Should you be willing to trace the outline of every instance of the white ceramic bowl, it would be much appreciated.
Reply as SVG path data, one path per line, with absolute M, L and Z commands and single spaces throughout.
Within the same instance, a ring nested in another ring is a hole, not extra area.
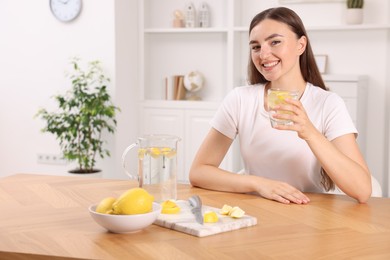
M 91 205 L 89 209 L 90 214 L 95 221 L 97 223 L 109 231 L 115 233 L 123 233 L 136 232 L 141 230 L 152 224 L 157 218 L 161 212 L 161 205 L 153 201 L 153 209 L 151 212 L 143 214 L 125 215 L 115 215 L 98 213 L 95 211 L 97 204 Z

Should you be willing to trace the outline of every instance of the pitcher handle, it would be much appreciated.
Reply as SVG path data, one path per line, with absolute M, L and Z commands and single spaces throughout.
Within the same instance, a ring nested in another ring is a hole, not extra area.
M 139 185 L 139 187 L 142 187 L 142 184 L 143 178 L 142 178 L 138 175 L 134 175 L 129 172 L 126 167 L 126 163 L 125 159 L 127 155 L 128 152 L 132 149 L 138 145 L 138 143 L 134 143 L 132 144 L 126 148 L 122 155 L 122 166 L 124 170 L 126 175 L 127 175 L 132 179 L 136 179 L 138 181 Z

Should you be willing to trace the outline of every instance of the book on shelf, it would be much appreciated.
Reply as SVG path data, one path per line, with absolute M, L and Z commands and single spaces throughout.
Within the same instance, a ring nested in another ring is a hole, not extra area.
M 186 96 L 186 90 L 184 86 L 184 75 L 173 75 L 173 76 L 165 78 L 165 99 L 168 100 L 184 100 Z

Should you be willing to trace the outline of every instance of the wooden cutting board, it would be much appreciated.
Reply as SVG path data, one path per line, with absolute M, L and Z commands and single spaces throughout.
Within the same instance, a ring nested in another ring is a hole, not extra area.
M 178 200 L 176 202 L 181 209 L 179 214 L 161 214 L 158 218 L 154 223 L 154 224 L 167 228 L 182 232 L 199 237 L 203 237 L 220 233 L 239 229 L 255 225 L 257 224 L 257 218 L 252 216 L 245 215 L 241 218 L 236 219 L 229 216 L 219 214 L 220 209 L 204 205 L 202 207 L 202 214 L 203 214 L 209 211 L 213 211 L 217 213 L 219 221 L 215 223 L 204 223 L 203 225 L 196 222 L 194 214 L 191 211 L 191 207 L 188 201 Z

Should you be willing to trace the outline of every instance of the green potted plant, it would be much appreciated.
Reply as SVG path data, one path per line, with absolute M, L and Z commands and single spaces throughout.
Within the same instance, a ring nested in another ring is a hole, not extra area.
M 74 173 L 91 173 L 101 171 L 94 168 L 97 154 L 102 158 L 110 155 L 109 150 L 103 147 L 104 141 L 101 136 L 105 131 L 112 134 L 116 131 L 116 121 L 115 116 L 119 108 L 114 105 L 108 92 L 107 87 L 110 79 L 104 75 L 100 61 L 95 61 L 89 62 L 85 71 L 79 66 L 80 58 L 72 58 L 71 62 L 72 68 L 72 73 L 68 73 L 67 77 L 71 80 L 71 88 L 65 94 L 53 96 L 59 108 L 54 112 L 49 112 L 45 109 L 40 109 L 36 116 L 44 120 L 46 124 L 42 131 L 54 134 L 59 143 L 64 158 L 69 161 L 77 161 L 78 169 L 68 171 Z
M 363 21 L 363 14 L 364 0 L 347 0 L 346 20 L 347 24 L 361 24 Z

